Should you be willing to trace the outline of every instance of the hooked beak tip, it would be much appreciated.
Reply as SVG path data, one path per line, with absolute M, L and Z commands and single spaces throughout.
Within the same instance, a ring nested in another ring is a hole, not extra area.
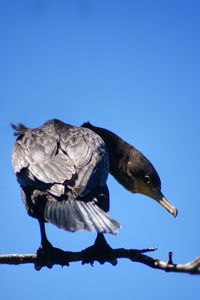
M 159 204 L 163 206 L 172 216 L 173 214 L 174 219 L 178 214 L 178 211 L 176 207 L 170 204 L 170 202 L 163 196 L 161 199 L 157 200 Z
M 172 209 L 171 213 L 175 219 L 176 216 L 177 218 L 178 213 L 178 209 L 177 208 L 173 206 L 173 211 Z

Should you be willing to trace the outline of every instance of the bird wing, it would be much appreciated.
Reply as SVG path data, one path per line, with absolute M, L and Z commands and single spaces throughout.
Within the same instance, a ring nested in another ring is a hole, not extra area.
M 86 187 L 85 192 L 86 193 L 97 186 L 104 186 L 107 179 L 109 167 L 108 164 L 108 156 L 105 144 L 103 140 L 100 137 L 90 130 L 84 128 L 76 127 L 72 127 L 69 135 L 65 130 L 61 135 L 60 142 L 60 146 L 74 164 L 77 171 L 78 169 L 76 183 L 77 188 L 85 186 Z M 84 193 L 82 190 L 82 197 Z
M 19 137 L 13 151 L 13 167 L 16 174 L 21 185 L 27 185 L 32 184 L 34 188 L 41 187 L 48 190 L 56 196 L 60 196 L 66 192 L 66 186 L 76 197 L 89 192 L 95 184 L 96 186 L 103 181 L 104 183 L 107 177 L 104 175 L 106 163 L 105 159 L 102 159 L 105 154 L 105 149 L 103 141 L 95 134 L 89 130 L 84 128 L 74 127 L 63 124 L 62 126 L 50 123 L 38 129 L 27 129 L 21 137 Z

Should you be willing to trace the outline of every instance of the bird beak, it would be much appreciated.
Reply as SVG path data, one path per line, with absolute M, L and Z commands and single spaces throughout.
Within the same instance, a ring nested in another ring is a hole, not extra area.
M 177 216 L 178 212 L 178 210 L 166 199 L 162 193 L 159 188 L 147 188 L 147 186 L 140 182 L 137 187 L 138 187 L 138 192 L 147 196 L 155 200 L 162 206 L 171 214 L 175 217 Z
M 178 212 L 179 211 L 175 208 L 177 207 L 175 207 L 169 203 L 169 202 L 163 195 L 163 197 L 159 199 L 154 199 L 161 205 L 170 213 L 175 217 L 177 216 Z
M 178 212 L 178 211 L 175 206 L 171 205 L 171 203 L 167 200 L 159 189 L 156 189 L 152 191 L 151 195 L 148 195 L 155 200 L 162 206 L 171 214 L 175 217 L 177 216 Z

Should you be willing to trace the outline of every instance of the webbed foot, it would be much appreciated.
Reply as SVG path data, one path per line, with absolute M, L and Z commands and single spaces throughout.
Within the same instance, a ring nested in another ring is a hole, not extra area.
M 46 266 L 48 268 L 52 268 L 54 264 L 58 264 L 62 266 L 67 265 L 65 266 L 69 266 L 69 262 L 67 258 L 67 256 L 69 252 L 64 251 L 58 248 L 53 247 L 51 243 L 47 240 L 44 244 L 41 245 L 37 251 L 37 260 L 35 264 L 35 269 L 39 271 L 42 267 Z
M 117 260 L 113 250 L 107 242 L 105 238 L 104 239 L 104 235 L 99 233 L 95 241 L 94 245 L 89 247 L 84 250 L 83 251 L 83 257 L 82 264 L 90 263 L 93 266 L 95 260 L 99 262 L 101 264 L 105 264 L 103 263 L 107 262 L 111 263 L 114 267 L 117 263 Z

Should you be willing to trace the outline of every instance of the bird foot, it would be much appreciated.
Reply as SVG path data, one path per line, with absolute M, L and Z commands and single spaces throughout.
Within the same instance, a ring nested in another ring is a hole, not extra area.
M 107 262 L 111 263 L 114 267 L 117 263 L 117 260 L 113 250 L 107 242 L 104 237 L 103 234 L 98 234 L 98 235 L 93 246 L 91 246 L 82 251 L 83 255 L 82 265 L 83 264 L 89 263 L 93 266 L 95 260 L 99 262 L 101 264 L 105 264 L 103 263 Z
M 69 266 L 69 262 L 67 258 L 69 252 L 64 251 L 58 248 L 53 247 L 51 243 L 48 241 L 44 241 L 46 242 L 42 244 L 37 251 L 37 259 L 35 264 L 35 268 L 38 272 L 42 267 L 46 266 L 48 268 L 52 268 L 54 264 L 58 264 L 62 266 L 67 265 L 65 266 Z

